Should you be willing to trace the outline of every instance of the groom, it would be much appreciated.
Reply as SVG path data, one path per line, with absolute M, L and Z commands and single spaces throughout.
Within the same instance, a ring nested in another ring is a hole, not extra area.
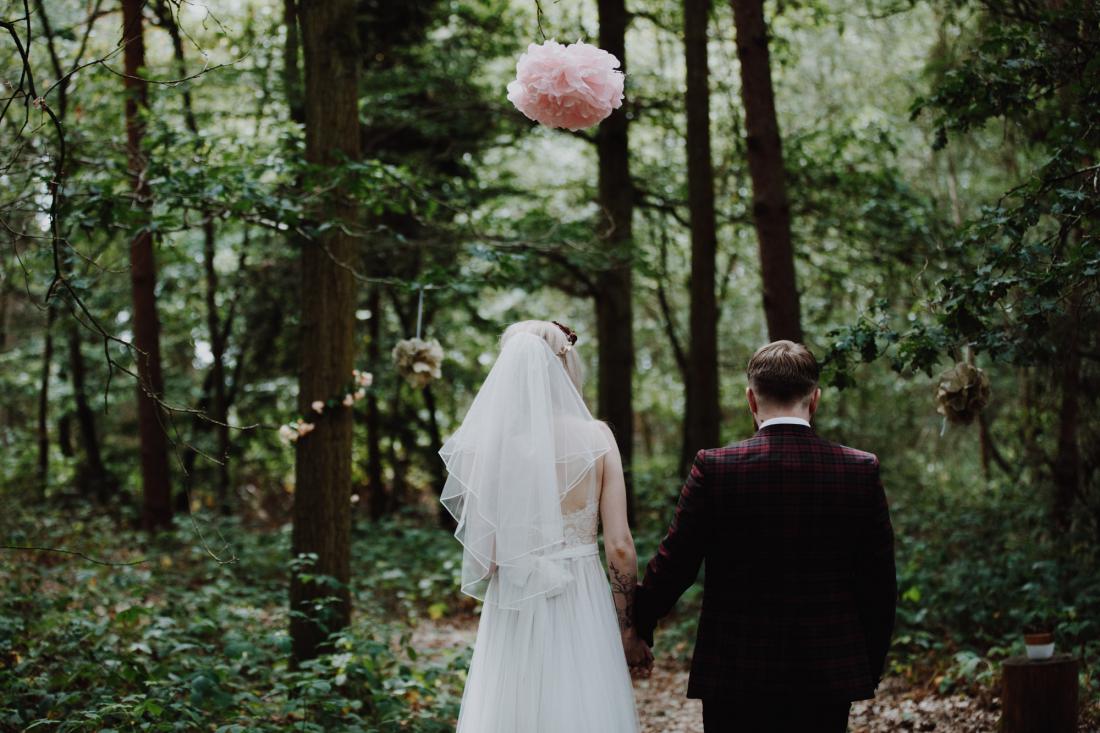
M 805 346 L 781 340 L 760 348 L 749 361 L 747 400 L 759 431 L 747 441 L 698 453 L 681 494 L 675 516 L 635 595 L 635 624 L 642 639 L 652 646 L 654 627 L 695 580 L 701 564 L 706 561 L 703 602 L 687 695 L 703 701 L 704 728 L 710 733 L 845 732 L 851 701 L 871 698 L 882 675 L 894 622 L 896 589 L 892 525 L 875 455 L 834 444 L 817 436 L 810 423 L 820 399 L 818 362 Z

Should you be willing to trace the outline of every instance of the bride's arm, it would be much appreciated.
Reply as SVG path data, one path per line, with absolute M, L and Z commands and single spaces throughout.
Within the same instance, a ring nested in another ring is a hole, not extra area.
M 633 608 L 637 578 L 637 555 L 628 522 L 626 486 L 620 455 L 613 436 L 607 426 L 601 426 L 611 444 L 609 452 L 603 457 L 602 486 L 600 508 L 605 550 L 613 599 L 628 663 L 633 668 L 643 668 L 648 666 L 652 659 L 650 651 L 637 635 L 633 620 Z

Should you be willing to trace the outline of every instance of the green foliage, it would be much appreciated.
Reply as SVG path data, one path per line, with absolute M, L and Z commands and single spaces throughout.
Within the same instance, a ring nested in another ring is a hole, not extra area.
M 331 730 L 333 725 L 351 731 L 453 730 L 466 654 L 425 659 L 413 647 L 406 618 L 441 613 L 431 605 L 452 595 L 456 579 L 443 566 L 455 567 L 457 543 L 443 533 L 391 524 L 362 526 L 354 544 L 356 621 L 334 641 L 335 651 L 294 669 L 290 666 L 286 618 L 289 536 L 286 531 L 260 532 L 231 523 L 180 528 L 177 535 L 148 546 L 140 534 L 118 531 L 108 519 L 90 517 L 66 522 L 9 517 L 4 531 L 14 544 L 76 545 L 111 561 L 138 559 L 138 547 L 148 560 L 138 565 L 106 567 L 59 555 L 4 551 L 0 600 L 0 687 L 6 691 L 0 706 L 0 730 L 122 731 L 221 730 Z M 216 536 L 231 562 L 220 562 L 202 545 Z
M 1024 654 L 1023 635 L 1037 619 L 1052 624 L 1060 650 L 1082 654 L 1086 668 L 1100 663 L 1097 621 L 1100 617 L 1100 572 L 1095 555 L 1086 544 L 1066 546 L 1065 539 L 1049 535 L 1043 505 L 1026 486 L 999 481 L 970 488 L 926 486 L 895 501 L 892 508 L 897 526 L 899 591 L 898 625 L 893 648 L 893 668 L 905 673 L 942 675 L 941 688 L 957 683 L 991 684 L 997 663 L 1008 656 Z M 1100 691 L 1094 687 L 1088 692 L 1095 697 Z

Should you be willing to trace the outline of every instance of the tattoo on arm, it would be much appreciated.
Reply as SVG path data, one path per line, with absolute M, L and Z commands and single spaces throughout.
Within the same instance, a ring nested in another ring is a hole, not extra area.
M 635 590 L 637 580 L 636 573 L 622 572 L 614 564 L 609 564 L 611 587 L 621 633 L 633 628 L 633 610 Z

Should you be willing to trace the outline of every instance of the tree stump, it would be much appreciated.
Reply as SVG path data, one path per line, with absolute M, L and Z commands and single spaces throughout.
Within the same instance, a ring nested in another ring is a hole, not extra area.
M 1078 708 L 1078 661 L 1070 655 L 1060 654 L 1045 660 L 1032 661 L 1025 657 L 1010 658 L 1003 663 L 1002 710 L 1001 733 L 1072 733 L 1076 731 Z

